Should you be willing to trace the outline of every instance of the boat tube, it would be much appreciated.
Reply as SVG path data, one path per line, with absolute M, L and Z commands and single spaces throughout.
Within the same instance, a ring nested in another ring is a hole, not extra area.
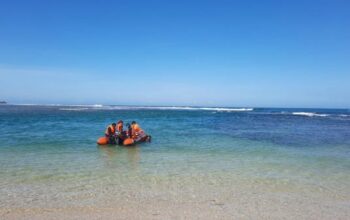
M 146 135 L 141 138 L 132 138 L 120 139 L 120 141 L 118 137 L 118 140 L 114 143 L 109 143 L 109 138 L 105 137 L 101 137 L 97 140 L 97 144 L 100 145 L 117 145 L 115 144 L 126 146 L 130 146 L 145 142 L 151 142 L 151 137 L 150 135 Z

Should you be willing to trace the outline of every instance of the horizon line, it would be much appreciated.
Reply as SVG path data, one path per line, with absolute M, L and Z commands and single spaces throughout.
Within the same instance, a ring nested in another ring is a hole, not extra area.
M 106 106 L 110 106 L 131 107 L 166 107 L 170 108 L 174 107 L 191 108 L 232 108 L 230 109 L 239 108 L 243 108 L 250 109 L 248 108 L 257 109 L 269 108 L 272 109 L 330 109 L 345 110 L 349 110 L 350 108 L 346 107 L 278 107 L 256 106 L 232 106 L 210 105 L 154 105 L 128 104 L 130 105 L 124 104 L 96 104 L 98 103 L 92 104 L 74 104 L 52 103 L 47 103 L 43 104 L 35 103 L 10 103 L 5 101 L 6 103 L 1 105 L 3 106 L 7 105 L 28 106 L 61 106 L 82 107 L 97 107 L 95 108 Z

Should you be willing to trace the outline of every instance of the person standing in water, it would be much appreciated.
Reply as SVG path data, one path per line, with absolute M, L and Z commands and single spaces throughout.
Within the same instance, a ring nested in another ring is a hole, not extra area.
M 130 124 L 128 122 L 126 125 L 127 128 L 126 135 L 128 138 L 132 138 L 132 128 Z
M 120 119 L 117 123 L 117 132 L 119 132 L 121 134 L 123 131 L 123 121 L 121 120 Z
M 105 132 L 105 136 L 109 139 L 109 144 L 116 144 L 116 137 L 117 139 L 116 130 L 116 123 L 112 123 L 112 124 L 108 126 Z
M 120 145 L 122 144 L 124 139 L 125 139 L 126 135 L 123 129 L 123 121 L 121 120 L 120 119 L 117 123 L 117 128 L 118 140 L 118 144 Z

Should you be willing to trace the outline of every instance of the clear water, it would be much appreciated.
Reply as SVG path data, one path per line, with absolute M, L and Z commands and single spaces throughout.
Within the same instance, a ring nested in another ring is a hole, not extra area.
M 233 188 L 243 188 L 247 185 L 253 192 L 256 186 L 262 191 L 285 192 L 310 197 L 316 194 L 324 199 L 350 200 L 350 110 L 304 109 L 266 109 L 260 108 L 248 109 L 212 108 L 152 108 L 105 106 L 30 106 L 2 105 L 0 109 L 0 208 L 19 207 L 61 207 L 78 205 L 107 204 L 116 199 L 123 199 L 131 197 L 142 199 L 150 198 L 165 199 L 171 196 L 178 200 L 183 201 L 190 199 L 203 200 L 216 196 L 222 197 Z M 128 123 L 133 120 L 138 121 L 142 128 L 153 137 L 152 143 L 146 143 L 133 147 L 97 146 L 96 141 L 103 133 L 108 124 L 121 119 Z

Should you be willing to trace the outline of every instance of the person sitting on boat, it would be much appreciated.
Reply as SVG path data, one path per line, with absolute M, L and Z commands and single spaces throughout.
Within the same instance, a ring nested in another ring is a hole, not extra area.
M 135 122 L 137 121 L 132 121 L 131 126 L 132 131 L 132 135 L 131 135 L 134 140 L 137 141 L 138 141 L 145 137 L 146 135 L 139 125 Z
M 116 142 L 117 135 L 116 134 L 116 123 L 112 123 L 112 124 L 108 126 L 105 132 L 105 135 L 108 139 L 109 137 L 109 144 L 115 144 Z

